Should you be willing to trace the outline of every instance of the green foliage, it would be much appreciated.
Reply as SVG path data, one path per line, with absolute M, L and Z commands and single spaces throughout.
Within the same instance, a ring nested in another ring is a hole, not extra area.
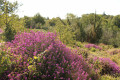
M 1 11 L 2 9 L 3 13 L 7 13 L 11 14 L 12 13 L 17 9 L 18 9 L 18 2 L 17 1 L 12 3 L 6 0 L 3 0 L 2 2 Z
M 81 22 L 82 24 L 85 27 L 85 32 L 86 32 L 87 40 L 88 42 L 95 43 L 98 42 L 102 35 L 102 29 L 101 29 L 101 19 L 100 18 L 101 18 L 99 15 L 96 15 L 96 14 L 89 14 L 89 15 L 85 15 L 81 18 Z M 87 23 L 85 23 L 87 21 Z M 85 18 L 85 19 L 84 19 Z M 84 20 L 85 20 L 85 21 Z
M 77 26 L 78 24 L 78 30 L 77 28 L 75 32 L 76 36 L 76 40 L 83 42 L 86 41 L 86 34 L 84 29 L 81 24 L 78 23 Z
M 31 18 L 26 16 L 24 16 L 24 25 L 26 28 L 30 28 L 31 20 Z
M 36 71 L 36 66 L 34 65 L 30 65 L 29 64 L 28 69 L 30 72 L 35 71 Z
M 0 10 L 2 6 L 4 0 L 0 0 Z
M 80 20 L 81 24 L 82 22 L 83 27 L 88 27 L 90 25 L 94 25 L 95 23 L 96 21 L 96 23 L 100 22 L 100 20 L 101 16 L 93 13 L 89 14 L 86 14 L 82 15 L 81 19 Z
M 6 41 L 10 41 L 13 40 L 16 33 L 15 29 L 11 26 L 8 24 L 5 30 L 5 33 Z
M 74 36 L 75 34 L 74 38 L 75 40 L 83 42 L 86 40 L 86 34 L 84 29 L 80 21 L 80 18 L 75 15 L 71 13 L 68 13 L 67 16 L 67 21 L 66 19 L 67 25 L 69 25 L 71 27 L 71 31 L 74 32 Z
M 99 80 L 120 80 L 120 77 L 118 77 L 116 78 L 109 75 L 105 75 L 101 76 Z
M 58 33 L 59 35 L 59 37 L 63 43 L 67 43 L 68 44 L 74 40 L 83 42 L 98 43 L 103 43 L 109 45 L 113 45 L 115 47 L 119 47 L 120 45 L 119 39 L 120 37 L 119 29 L 120 31 L 119 26 L 118 24 L 117 26 L 115 21 L 118 21 L 119 23 L 119 19 L 118 18 L 116 18 L 120 16 L 115 16 L 107 15 L 103 14 L 103 15 L 91 13 L 92 14 L 85 14 L 81 16 L 83 17 L 78 17 L 75 15 L 71 13 L 68 13 L 66 17 L 66 19 L 60 19 L 59 17 L 45 20 L 45 24 L 43 25 L 40 23 L 36 23 L 36 21 L 40 21 L 38 19 L 34 20 L 34 18 L 30 17 L 32 18 L 26 19 L 26 27 L 27 25 L 30 29 L 30 25 L 33 28 L 42 29 L 53 32 L 53 31 Z M 68 40 L 70 39 L 71 41 Z M 69 36 L 71 37 L 68 37 Z
M 0 77 L 3 72 L 4 74 L 4 70 L 5 72 L 9 67 L 11 63 L 10 59 L 6 52 L 2 51 L 0 51 Z
M 41 25 L 45 24 L 44 18 L 38 13 L 33 17 L 33 21 L 37 24 L 37 23 L 41 23 Z
M 80 43 L 82 42 L 76 42 L 75 45 L 82 48 L 84 46 Z
M 77 50 L 77 54 L 82 55 L 84 58 L 88 58 L 89 54 L 89 51 L 83 49 L 79 49 L 79 47 Z
M 38 13 L 33 17 L 24 16 L 24 26 L 27 28 L 34 28 L 38 29 L 42 28 L 42 25 L 45 24 L 44 18 Z
M 92 47 L 90 50 L 93 52 L 97 51 L 96 50 L 96 49 Z
M 58 21 L 58 18 L 51 18 L 53 19 L 46 20 L 46 21 L 45 25 L 48 26 L 52 26 L 53 27 L 54 25 L 55 27 Z
M 104 43 L 109 45 L 113 45 L 114 47 L 118 47 L 120 45 L 119 41 L 120 37 L 119 32 L 119 27 L 118 29 L 115 25 L 113 28 L 109 28 L 105 27 L 107 28 L 103 28 L 103 34 L 100 40 L 101 43 Z
M 75 15 L 71 13 L 67 13 L 66 17 L 68 18 L 66 19 L 72 19 L 70 20 L 75 19 L 76 19 L 76 15 Z
M 12 3 L 6 0 L 2 0 L 1 7 L 0 6 L 1 9 L 0 10 L 2 10 L 2 15 L 1 13 L 2 16 L 0 18 L 1 21 L 3 21 L 0 25 L 1 26 L 3 26 L 5 30 L 5 33 L 4 33 L 7 41 L 10 41 L 14 39 L 14 34 L 15 36 L 16 32 L 12 26 L 12 22 L 13 24 L 12 20 L 13 22 L 15 18 L 13 17 L 16 15 L 13 15 L 13 12 L 18 9 L 18 2 L 17 1 Z M 10 17 L 10 15 L 11 15 L 11 16 Z M 14 21 L 14 23 L 15 23 L 15 22 Z M 17 24 L 17 23 L 16 22 L 16 24 Z
M 120 15 L 118 15 L 112 18 L 114 19 L 112 20 L 113 24 L 114 25 L 119 27 L 120 29 Z
M 71 30 L 69 26 L 66 26 L 62 25 L 60 26 L 56 26 L 55 31 L 57 31 L 58 35 L 59 33 L 59 38 L 63 43 L 68 44 L 74 44 L 75 42 L 74 41 L 74 37 L 73 39 L 74 35 L 74 34 Z

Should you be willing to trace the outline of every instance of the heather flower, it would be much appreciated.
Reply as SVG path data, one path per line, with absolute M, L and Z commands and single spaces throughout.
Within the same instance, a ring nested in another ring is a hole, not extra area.
M 6 47 L 10 47 L 11 48 L 7 50 L 12 56 L 11 61 L 13 62 L 12 64 L 13 68 L 10 70 L 14 72 L 9 74 L 14 75 L 13 77 L 8 76 L 10 80 L 11 79 L 15 79 L 18 76 L 20 76 L 19 74 L 23 74 L 21 76 L 23 79 L 35 79 L 40 80 L 38 79 L 48 80 L 59 79 L 70 80 L 72 79 L 77 80 L 77 79 L 81 80 L 85 80 L 90 79 L 92 72 L 91 68 L 83 58 L 82 56 L 74 53 L 76 51 L 73 51 L 66 47 L 62 42 L 58 40 L 56 34 L 48 32 L 48 33 L 39 32 L 35 32 L 31 31 L 30 33 L 26 33 L 26 32 L 19 34 L 16 35 L 14 40 L 10 42 L 6 43 Z M 14 73 L 17 72 L 16 74 Z
M 92 65 L 93 63 L 93 66 L 96 72 L 100 73 L 101 75 L 108 74 L 112 75 L 115 74 L 120 74 L 120 68 L 116 63 L 111 60 L 109 59 L 111 58 L 103 58 L 95 57 L 91 63 Z M 90 63 L 90 60 L 89 61 Z
M 109 54 L 114 55 L 120 53 L 120 50 L 118 49 L 111 49 L 107 51 Z
M 109 74 L 113 74 L 120 73 L 120 67 L 114 62 L 108 58 L 99 58 L 101 63 L 103 66 L 102 72 L 100 73 L 105 74 L 103 73 Z
M 102 48 L 94 44 L 88 44 L 84 46 L 87 48 L 92 48 L 92 47 L 97 49 L 102 50 Z

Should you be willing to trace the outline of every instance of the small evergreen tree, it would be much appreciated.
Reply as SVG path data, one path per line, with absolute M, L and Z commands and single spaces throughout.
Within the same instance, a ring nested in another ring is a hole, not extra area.
M 13 40 L 16 33 L 16 31 L 13 27 L 8 24 L 6 26 L 5 33 L 6 41 L 10 41 Z

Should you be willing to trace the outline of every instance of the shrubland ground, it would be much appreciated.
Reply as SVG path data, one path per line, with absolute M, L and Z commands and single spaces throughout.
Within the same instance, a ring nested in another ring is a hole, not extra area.
M 17 2 L 11 3 L 7 1 L 1 0 L 0 1 L 1 10 L 0 13 L 0 49 L 0 79 L 3 80 L 7 80 L 11 79 L 16 80 L 14 79 L 19 80 L 23 79 L 28 80 L 32 79 L 43 80 L 50 80 L 48 79 L 55 80 L 99 80 L 120 80 L 120 30 L 120 22 L 119 24 L 120 19 L 120 15 L 115 16 L 103 14 L 98 14 L 94 13 L 88 14 L 83 14 L 82 17 L 78 17 L 75 15 L 70 13 L 68 14 L 67 15 L 66 19 L 62 19 L 58 17 L 57 18 L 53 18 L 51 19 L 42 17 L 39 13 L 32 17 L 24 16 L 23 18 L 19 18 L 19 16 L 14 14 L 14 11 L 18 8 L 18 4 Z

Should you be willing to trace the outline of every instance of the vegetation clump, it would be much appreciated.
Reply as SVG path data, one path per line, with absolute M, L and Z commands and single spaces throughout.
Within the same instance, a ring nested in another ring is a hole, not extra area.
M 8 61 L 11 61 L 10 67 L 5 70 L 7 71 L 11 71 L 5 76 L 1 76 L 2 78 L 15 79 L 40 79 L 45 80 L 52 79 L 50 80 L 57 79 L 65 79 L 69 80 L 73 79 L 84 80 L 91 79 L 95 76 L 91 68 L 86 62 L 81 55 L 78 55 L 74 53 L 68 48 L 60 41 L 56 38 L 56 34 L 48 32 L 49 33 L 39 32 L 34 33 L 36 32 L 31 31 L 30 33 L 26 33 L 26 32 L 19 34 L 15 36 L 15 39 L 10 42 L 6 43 L 6 48 L 8 48 L 6 53 L 10 56 Z

